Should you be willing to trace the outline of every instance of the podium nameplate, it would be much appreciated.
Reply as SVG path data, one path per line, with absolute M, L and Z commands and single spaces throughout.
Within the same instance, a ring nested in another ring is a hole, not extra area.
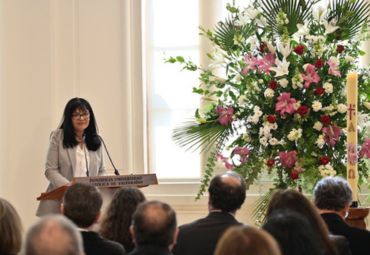
M 108 188 L 117 187 L 127 187 L 132 186 L 141 187 L 156 184 L 158 184 L 158 182 L 155 174 L 140 174 L 136 175 L 131 175 L 106 176 L 83 177 L 74 177 L 74 183 L 84 183 L 92 185 L 100 188 L 104 187 Z

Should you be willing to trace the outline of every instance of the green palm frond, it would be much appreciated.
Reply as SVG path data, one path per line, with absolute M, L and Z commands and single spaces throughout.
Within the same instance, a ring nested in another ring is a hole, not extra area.
M 191 121 L 189 122 L 185 122 L 181 127 L 175 128 L 173 132 L 172 137 L 176 144 L 182 147 L 184 147 L 188 150 L 193 149 L 194 151 L 200 149 L 200 151 L 208 151 L 213 145 L 217 143 L 223 138 L 228 135 L 232 132 L 231 128 L 220 125 L 215 125 L 215 123 L 207 123 L 201 124 Z
M 244 40 L 256 32 L 250 27 L 252 26 L 246 25 L 237 26 L 232 20 L 228 19 L 227 18 L 225 22 L 220 22 L 216 25 L 213 39 L 216 44 L 220 46 L 220 48 L 224 50 L 229 53 L 233 53 L 239 46 L 235 43 L 235 39 L 240 37 L 244 39 Z
M 335 32 L 335 39 L 340 40 L 345 40 L 350 39 L 357 35 L 360 31 L 363 26 L 370 26 L 370 3 L 363 0 L 335 0 L 330 3 L 330 8 L 332 11 L 328 14 L 327 19 L 329 22 L 336 19 L 336 24 L 339 28 Z
M 266 215 L 269 202 L 271 198 L 272 194 L 274 190 L 271 189 L 263 195 L 258 198 L 255 203 L 254 208 L 252 212 L 252 217 L 255 221 L 256 225 L 260 226 L 264 223 L 266 219 Z
M 289 23 L 286 25 L 289 35 L 291 35 L 298 31 L 297 24 L 304 24 L 306 20 L 310 19 L 310 11 L 313 4 L 317 1 L 311 0 L 263 0 L 265 1 L 260 1 L 263 12 L 263 15 L 266 19 L 268 24 L 272 29 L 276 33 L 278 33 L 278 29 L 277 18 L 280 12 L 284 12 L 287 16 Z

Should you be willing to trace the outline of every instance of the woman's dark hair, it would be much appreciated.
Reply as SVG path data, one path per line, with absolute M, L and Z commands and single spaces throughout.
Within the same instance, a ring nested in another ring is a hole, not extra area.
M 102 236 L 110 240 L 117 241 L 123 245 L 127 252 L 133 250 L 134 246 L 131 235 L 130 236 L 129 228 L 132 222 L 132 216 L 135 211 L 137 207 L 141 202 L 145 201 L 145 196 L 139 189 L 135 188 L 122 188 L 117 190 L 109 206 L 106 211 L 107 212 L 105 217 L 101 224 L 100 232 Z
M 322 248 L 327 252 L 324 254 L 336 254 L 334 247 L 330 241 L 329 236 L 329 231 L 326 224 L 320 215 L 312 202 L 307 199 L 304 195 L 297 191 L 292 189 L 285 190 L 278 190 L 274 192 L 270 200 L 268 205 L 266 217 L 270 217 L 275 211 L 284 209 L 293 211 L 302 214 L 309 222 L 315 232 L 316 236 L 319 237 Z
M 88 150 L 95 151 L 99 149 L 101 145 L 101 141 L 97 133 L 97 129 L 96 120 L 92 109 L 88 101 L 82 98 L 76 98 L 71 99 L 66 105 L 64 110 L 63 119 L 62 123 L 60 127 L 63 131 L 63 144 L 64 148 L 71 148 L 79 144 L 75 137 L 74 130 L 72 122 L 72 115 L 75 110 L 78 109 L 88 112 L 90 120 L 88 126 L 85 130 L 85 142 Z
M 294 255 L 298 254 L 303 255 L 322 255 L 326 252 L 321 248 L 319 240 L 321 238 L 314 234 L 313 226 L 309 222 L 304 216 L 293 211 L 285 210 L 277 210 L 268 217 L 266 223 L 261 227 L 272 235 L 278 242 L 283 255 Z
M 20 217 L 16 210 L 6 199 L 0 198 L 0 254 L 7 254 L 11 255 L 14 254 L 18 254 L 21 249 L 22 237 L 22 226 Z

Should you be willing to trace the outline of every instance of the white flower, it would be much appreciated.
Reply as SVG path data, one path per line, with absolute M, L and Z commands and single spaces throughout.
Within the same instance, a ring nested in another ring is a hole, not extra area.
M 288 135 L 287 138 L 291 141 L 295 141 L 299 139 L 302 135 L 302 129 L 292 129 Z
M 258 79 L 258 83 L 261 84 L 265 83 L 264 82 L 264 80 L 262 79 Z
M 333 87 L 332 83 L 326 82 L 325 82 L 323 86 L 323 87 L 325 90 L 325 92 L 329 94 L 333 92 Z
M 256 10 L 251 4 L 249 7 L 245 8 L 244 12 L 243 13 L 249 17 L 251 19 L 255 19 L 260 12 L 257 8 Z
M 293 89 L 302 88 L 303 88 L 303 79 L 301 74 L 296 74 L 292 79 L 292 85 Z
M 319 169 L 320 175 L 324 177 L 329 176 L 335 176 L 337 173 L 330 164 L 325 164 L 327 165 L 323 165 L 319 166 Z
M 356 60 L 352 57 L 347 55 L 346 57 L 345 55 L 345 61 L 351 63 L 355 61 Z
M 298 100 L 297 102 L 293 104 L 294 109 L 297 110 L 298 110 L 298 109 L 301 105 L 301 101 Z
M 293 35 L 293 37 L 300 36 L 304 36 L 308 35 L 310 31 L 309 30 L 309 29 L 306 24 L 302 25 L 303 24 L 297 24 L 298 31 Z
M 263 114 L 262 111 L 261 111 L 259 106 L 254 106 L 254 115 L 255 115 L 259 117 Z
M 322 105 L 319 101 L 315 100 L 312 105 L 313 111 L 318 112 L 322 107 Z
M 347 106 L 344 104 L 338 104 L 337 107 L 338 112 L 343 113 L 345 113 L 347 110 Z
M 321 6 L 320 6 L 316 8 L 313 8 L 313 18 L 317 21 L 321 23 L 324 19 L 326 13 L 326 9 Z
M 324 125 L 320 122 L 319 121 L 315 122 L 315 123 L 313 127 L 315 130 L 321 131 L 321 130 L 323 126 Z
M 320 149 L 323 148 L 323 147 L 325 143 L 324 136 L 322 135 L 320 135 L 316 141 L 315 144 L 317 144 L 317 145 Z
M 370 123 L 368 114 L 364 113 L 358 113 L 358 125 L 361 127 L 366 127 L 370 126 Z
M 257 124 L 259 120 L 259 117 L 255 115 L 251 116 L 250 115 L 247 119 L 247 122 L 254 123 L 252 124 Z
M 273 145 L 278 145 L 280 142 L 275 138 L 270 138 L 269 140 L 269 144 L 275 146 Z
M 281 87 L 286 88 L 289 83 L 289 82 L 286 78 L 282 78 L 284 79 L 281 79 L 278 81 Z
M 267 138 L 266 137 L 262 137 L 261 139 L 260 137 L 260 143 L 266 147 L 268 145 L 267 140 Z
M 273 90 L 269 88 L 267 88 L 264 93 L 264 95 L 266 98 L 270 98 L 274 97 L 274 90 Z
M 245 105 L 246 101 L 246 99 L 247 99 L 245 95 L 241 95 L 238 99 L 239 106 L 240 105 Z
M 325 27 L 325 34 L 329 34 L 335 32 L 339 27 L 340 26 L 336 26 L 336 21 L 334 18 L 333 20 L 329 22 L 325 20 L 324 19 L 323 23 Z
M 284 56 L 282 57 L 286 58 L 290 55 L 292 50 L 290 44 L 290 42 L 286 42 L 288 43 L 279 43 L 278 46 L 280 53 Z
M 364 106 L 368 109 L 370 110 L 370 102 L 364 102 Z
M 323 106 L 322 111 L 329 112 L 330 112 L 334 110 L 334 106 L 333 105 L 329 105 L 329 106 L 324 107 Z
M 275 76 L 280 77 L 278 76 L 288 75 L 289 73 L 289 69 L 290 62 L 287 62 L 286 58 L 283 58 L 283 61 L 281 61 L 278 59 L 275 60 L 276 67 L 271 67 L 270 70 L 275 72 L 276 73 Z

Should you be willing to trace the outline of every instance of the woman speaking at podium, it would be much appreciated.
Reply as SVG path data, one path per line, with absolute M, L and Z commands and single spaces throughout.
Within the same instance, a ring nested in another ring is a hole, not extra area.
M 97 125 L 93 111 L 88 101 L 82 98 L 74 98 L 69 101 L 65 107 L 62 122 L 59 128 L 51 133 L 49 146 L 46 160 L 45 175 L 50 182 L 46 192 L 48 192 L 62 186 L 70 184 L 71 180 L 75 177 L 81 177 L 102 175 L 106 175 L 103 159 L 101 141 L 97 131 Z M 52 213 L 59 213 L 61 200 L 42 200 L 39 205 L 36 215 L 41 216 Z

